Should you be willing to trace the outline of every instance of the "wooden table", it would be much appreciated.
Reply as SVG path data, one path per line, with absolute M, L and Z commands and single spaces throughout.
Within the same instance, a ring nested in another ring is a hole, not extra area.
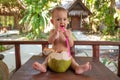
M 40 73 L 40 72 L 33 69 L 32 66 L 33 62 L 37 61 L 41 63 L 42 63 L 45 58 L 40 56 L 34 56 L 30 58 L 25 64 L 21 66 L 19 70 L 17 70 L 10 80 L 120 80 L 120 78 L 112 72 L 100 62 L 98 60 L 88 57 L 84 58 L 86 57 L 77 57 L 75 58 L 78 63 L 81 64 L 86 63 L 84 62 L 90 61 L 90 62 L 92 65 L 92 70 L 79 75 L 75 74 L 74 71 L 70 70 L 72 69 L 67 69 L 69 70 L 63 73 L 59 73 L 53 72 L 48 69 L 49 70 L 45 73 Z

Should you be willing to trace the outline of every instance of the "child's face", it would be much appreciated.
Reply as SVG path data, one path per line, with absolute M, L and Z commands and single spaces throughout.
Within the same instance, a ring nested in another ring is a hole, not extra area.
M 60 28 L 58 27 L 63 26 L 65 28 L 66 28 L 68 23 L 67 12 L 65 11 L 61 11 L 55 10 L 52 16 L 52 20 L 51 21 L 55 28 Z

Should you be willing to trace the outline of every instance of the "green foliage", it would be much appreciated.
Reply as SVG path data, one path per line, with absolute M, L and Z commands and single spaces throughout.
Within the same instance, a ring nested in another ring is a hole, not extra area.
M 106 38 L 107 41 L 120 41 L 120 38 L 116 38 L 112 37 L 110 38 Z
M 90 23 L 93 24 L 93 22 L 96 26 L 96 30 L 98 27 L 98 25 L 99 27 L 101 23 L 102 23 L 106 24 L 104 25 L 108 27 L 103 31 L 103 34 L 108 35 L 114 35 L 114 30 L 115 26 L 114 15 L 116 12 L 115 13 L 115 8 L 113 7 L 111 7 L 111 0 L 87 0 L 87 5 L 93 14 L 90 18 Z
M 0 16 L 0 24 L 3 24 L 1 25 L 7 27 L 10 26 L 13 28 L 14 23 L 14 19 L 13 16 Z M 6 22 L 3 20 L 6 19 Z
M 57 0 L 48 0 L 50 1 L 46 0 L 24 0 L 24 2 L 26 6 L 26 10 L 25 10 L 23 19 L 20 21 L 20 24 L 25 24 L 26 23 L 29 25 L 27 26 L 32 26 L 32 33 L 30 33 L 30 35 L 33 34 L 32 36 L 37 36 L 35 37 L 40 36 L 41 36 L 41 35 L 43 32 L 44 28 L 47 24 L 49 19 L 49 11 L 53 6 L 52 6 L 54 3 L 54 6 L 57 5 L 59 1 Z M 56 3 L 57 1 L 57 4 Z
M 103 57 L 102 62 L 104 65 L 108 65 L 113 64 L 117 69 L 118 66 L 116 62 L 108 59 L 109 58 L 104 58 Z
M 114 35 L 109 38 L 106 38 L 106 40 L 113 41 L 120 41 L 120 28 L 119 28 L 115 31 L 113 32 L 117 35 L 114 36 Z
M 120 12 L 117 13 L 118 17 L 118 21 L 120 21 Z
M 88 53 L 86 51 L 82 52 L 88 57 L 89 57 Z
M 6 48 L 2 45 L 0 45 L 0 52 L 5 50 Z
M 0 0 L 0 3 L 4 6 L 12 6 L 10 7 L 14 6 L 18 6 L 18 4 L 16 0 Z
M 108 61 L 107 57 L 106 59 L 105 57 L 102 61 L 103 64 L 106 65 Z
M 27 36 L 24 36 L 31 40 L 34 40 L 41 39 L 44 40 L 42 39 L 47 40 L 48 38 L 48 34 L 50 33 L 41 33 L 40 36 L 35 36 L 37 35 L 32 32 L 27 33 Z
M 102 32 L 106 35 L 114 35 L 115 27 L 115 22 L 113 16 L 112 17 L 109 13 L 105 18 L 105 22 L 104 20 L 106 26 L 109 26 Z

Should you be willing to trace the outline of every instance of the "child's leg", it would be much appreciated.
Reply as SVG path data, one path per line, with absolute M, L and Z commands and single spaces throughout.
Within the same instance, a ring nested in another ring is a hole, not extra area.
M 41 64 L 37 62 L 34 62 L 32 66 L 33 68 L 41 72 L 46 72 L 47 70 L 47 60 L 48 62 L 47 56 L 45 60 L 42 64 Z
M 72 61 L 71 66 L 73 69 L 74 71 L 75 69 L 75 73 L 78 74 L 82 74 L 82 73 L 91 69 L 91 66 L 89 62 L 85 63 L 87 64 L 80 65 L 76 62 L 74 58 L 72 56 Z

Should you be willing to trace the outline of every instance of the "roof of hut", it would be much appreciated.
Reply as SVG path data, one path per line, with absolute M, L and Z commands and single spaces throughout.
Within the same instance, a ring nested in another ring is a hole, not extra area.
M 22 8 L 17 1 L 15 2 L 11 3 L 13 2 L 7 2 L 9 3 L 5 2 L 7 3 L 2 3 L 1 1 L 0 6 L 0 15 L 5 15 L 3 16 L 7 15 L 5 16 L 9 15 L 7 16 L 12 15 L 16 14 L 15 15 L 17 14 L 15 13 L 19 14 L 20 13 L 20 9 L 22 9 Z
M 84 2 L 83 4 L 81 0 L 76 0 L 71 2 L 68 4 L 67 2 L 67 5 L 63 6 L 67 9 L 68 9 L 70 17 L 71 16 L 72 16 L 79 15 L 77 16 L 82 15 L 83 17 L 87 17 L 87 16 L 92 14 L 88 8 L 84 5 Z

